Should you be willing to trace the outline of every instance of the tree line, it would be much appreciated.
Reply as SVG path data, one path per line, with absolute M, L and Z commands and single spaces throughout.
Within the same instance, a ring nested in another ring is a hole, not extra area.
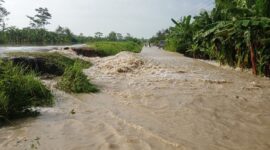
M 121 34 L 113 31 L 106 36 L 100 32 L 95 33 L 95 36 L 91 37 L 92 36 L 84 36 L 83 34 L 77 35 L 73 34 L 69 28 L 60 26 L 54 31 L 48 31 L 45 27 L 50 24 L 49 20 L 53 17 L 47 8 L 42 8 L 42 7 L 35 9 L 37 15 L 31 16 L 25 16 L 30 20 L 29 27 L 24 28 L 20 29 L 14 26 L 7 27 L 6 21 L 8 16 L 10 13 L 3 5 L 5 0 L 0 0 L 0 44 L 5 45 L 46 45 L 51 44 L 49 45 L 64 44 L 70 44 L 83 43 L 91 41 L 98 41 L 102 40 L 113 41 L 133 41 L 140 44 L 142 40 L 132 37 L 129 33 L 125 37 Z
M 166 40 L 166 49 L 179 52 L 191 57 L 207 59 L 215 59 L 223 64 L 227 64 L 234 67 L 248 68 L 252 68 L 254 74 L 270 76 L 270 0 L 215 0 L 215 7 L 210 11 L 201 11 L 199 15 L 193 17 L 189 16 L 185 16 L 178 20 L 171 19 L 175 25 L 165 30 L 160 31 L 150 40 L 154 43 L 156 43 L 160 40 Z
M 101 32 L 96 32 L 94 36 L 95 37 L 88 37 L 88 40 L 91 41 L 131 41 L 136 43 L 140 45 L 144 42 L 145 42 L 145 39 L 141 39 L 134 37 L 129 33 L 125 34 L 127 35 L 123 35 L 120 33 L 118 33 L 114 31 L 112 31 L 107 35 L 105 35 Z
M 14 26 L 7 27 L 6 21 L 8 16 L 10 13 L 3 6 L 4 0 L 0 0 L 0 25 L 1 29 L 0 34 L 0 44 L 13 45 L 20 45 L 24 44 L 31 45 L 35 45 L 56 44 L 67 44 L 81 42 L 82 38 L 79 37 L 73 34 L 70 30 L 70 29 L 59 26 L 55 31 L 49 31 L 44 27 L 49 24 L 50 24 L 49 20 L 53 17 L 52 16 L 47 8 L 42 8 L 42 7 L 35 9 L 36 13 L 36 15 L 32 16 L 28 16 L 26 17 L 30 20 L 29 27 L 27 27 L 20 29 Z

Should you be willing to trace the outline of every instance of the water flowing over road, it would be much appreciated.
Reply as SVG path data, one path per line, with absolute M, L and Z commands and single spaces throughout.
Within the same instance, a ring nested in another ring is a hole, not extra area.
M 250 150 L 270 150 L 270 79 L 255 77 L 249 74 L 229 69 L 225 69 L 197 60 L 185 57 L 179 54 L 164 51 L 155 48 L 144 48 L 140 54 L 135 54 L 123 52 L 115 56 L 104 58 L 84 58 L 93 62 L 94 66 L 84 71 L 94 83 L 100 87 L 101 92 L 96 94 L 70 95 L 55 89 L 53 81 L 44 81 L 54 92 L 57 101 L 55 108 L 42 108 L 40 117 L 20 120 L 15 122 L 13 126 L 0 128 L 0 149 L 7 150 L 35 149 L 66 150 L 87 150 L 91 149 L 104 150 L 116 149 L 125 150 Z

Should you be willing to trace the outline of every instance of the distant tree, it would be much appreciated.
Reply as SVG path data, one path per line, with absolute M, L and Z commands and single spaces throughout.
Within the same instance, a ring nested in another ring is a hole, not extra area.
M 128 38 L 132 37 L 130 33 L 127 33 L 126 36 L 126 38 Z
M 47 25 L 51 23 L 47 21 L 52 18 L 52 17 L 47 8 L 43 8 L 41 7 L 34 10 L 38 13 L 33 17 L 29 16 L 27 16 L 30 20 L 30 26 L 33 28 L 43 28 Z
M 60 26 L 59 25 L 55 31 L 56 33 L 66 35 L 70 37 L 74 36 L 73 35 L 73 33 L 69 30 L 71 29 L 64 27 Z
M 7 9 L 3 7 L 3 3 L 6 2 L 4 0 L 0 0 L 0 26 L 2 29 L 2 31 L 4 31 L 6 27 L 6 18 L 10 13 L 6 10 Z
M 123 38 L 128 41 L 128 40 L 132 39 L 132 37 L 130 33 L 127 33 L 125 37 Z
M 64 33 L 69 36 L 72 36 L 73 34 L 69 28 L 64 28 Z
M 117 40 L 121 40 L 119 41 L 123 40 L 123 35 L 121 33 L 117 33 L 116 36 L 117 36 Z
M 99 32 L 96 32 L 95 34 L 95 38 L 100 39 L 103 37 L 103 33 Z
M 117 36 L 116 32 L 112 31 L 113 32 L 110 32 L 108 36 L 108 40 L 112 41 L 116 41 L 117 40 Z
M 55 31 L 56 33 L 60 34 L 64 34 L 65 32 L 63 27 L 60 26 L 59 25 Z

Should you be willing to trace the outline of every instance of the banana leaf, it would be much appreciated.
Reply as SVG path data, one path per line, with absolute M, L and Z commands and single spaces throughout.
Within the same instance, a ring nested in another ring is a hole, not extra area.
M 261 43 L 265 46 L 268 47 L 270 46 L 270 38 L 266 38 L 268 39 L 261 39 L 260 42 Z
M 248 27 L 250 24 L 250 20 L 243 20 L 240 22 L 243 27 Z

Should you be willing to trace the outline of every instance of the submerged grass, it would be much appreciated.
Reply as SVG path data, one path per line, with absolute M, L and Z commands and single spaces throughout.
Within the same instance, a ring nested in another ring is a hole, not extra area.
M 15 65 L 10 62 L 4 62 L 0 60 L 0 123 L 4 118 L 6 119 L 19 117 L 30 112 L 32 107 L 43 106 L 53 106 L 53 97 L 50 91 L 38 80 L 36 75 L 32 72 L 30 73 L 26 73 L 25 70 L 20 67 Z
M 67 67 L 64 74 L 61 78 L 61 79 L 58 83 L 58 87 L 63 90 L 67 92 L 80 93 L 84 93 L 97 92 L 99 91 L 95 85 L 91 84 L 89 80 L 82 70 L 83 70 L 82 65 L 80 62 L 76 62 L 73 66 Z
M 142 50 L 142 45 L 139 44 L 131 41 L 115 41 L 117 42 L 109 41 L 100 41 L 98 42 L 93 42 L 88 44 L 89 47 L 97 51 L 100 55 L 105 56 L 115 55 L 116 54 L 123 51 L 128 51 L 138 53 Z

